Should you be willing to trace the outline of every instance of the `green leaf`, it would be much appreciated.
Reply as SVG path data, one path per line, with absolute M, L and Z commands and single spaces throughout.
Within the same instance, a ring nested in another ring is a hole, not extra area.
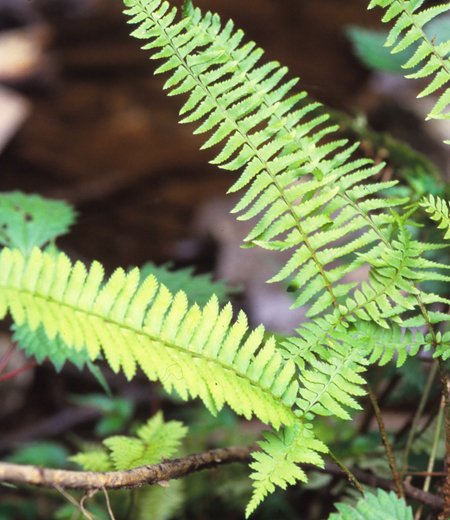
M 404 74 L 403 64 L 412 57 L 414 53 L 414 49 L 408 49 L 396 54 L 392 54 L 384 45 L 388 35 L 388 31 L 368 29 L 356 26 L 348 26 L 345 31 L 346 36 L 350 39 L 354 52 L 363 63 L 367 67 L 373 70 L 393 74 Z
M 25 255 L 29 255 L 34 247 L 41 247 L 53 240 L 58 236 L 66 233 L 75 220 L 75 213 L 71 206 L 64 202 L 46 199 L 36 195 L 26 195 L 20 192 L 12 192 L 10 193 L 0 193 L 0 245 L 18 249 Z
M 403 499 L 399 499 L 392 490 L 389 494 L 379 488 L 377 496 L 367 492 L 365 494 L 365 498 L 359 500 L 358 504 L 355 508 L 348 504 L 340 503 L 335 505 L 340 513 L 333 513 L 329 516 L 329 520 L 413 520 L 412 509 L 408 507 Z

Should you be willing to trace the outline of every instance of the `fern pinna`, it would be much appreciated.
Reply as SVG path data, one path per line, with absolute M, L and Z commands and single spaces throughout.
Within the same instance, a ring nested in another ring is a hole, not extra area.
M 396 353 L 399 364 L 423 346 L 436 348 L 435 354 L 447 356 L 449 338 L 433 331 L 442 314 L 426 306 L 450 301 L 421 289 L 421 281 L 450 279 L 443 271 L 447 267 L 425 258 L 425 253 L 440 246 L 417 242 L 408 228 L 411 212 L 400 213 L 409 199 L 389 198 L 385 191 L 397 181 L 380 182 L 377 177 L 384 165 L 352 157 L 358 145 L 332 139 L 337 127 L 326 125 L 327 115 L 314 115 L 320 105 L 305 101 L 306 93 L 292 93 L 296 80 L 282 81 L 288 71 L 275 62 L 258 65 L 263 52 L 252 43 L 242 43 L 244 35 L 229 22 L 223 26 L 219 17 L 185 5 L 184 16 L 177 19 L 177 10 L 161 0 L 125 0 L 132 23 L 141 23 L 133 35 L 148 41 L 144 48 L 156 50 L 152 57 L 166 60 L 156 71 L 172 73 L 164 86 L 173 94 L 189 95 L 181 111 L 184 122 L 201 121 L 196 133 L 211 132 L 203 148 L 223 144 L 213 163 L 241 174 L 229 191 L 247 189 L 234 210 L 241 220 L 258 219 L 246 240 L 248 247 L 258 246 L 271 250 L 291 250 L 290 258 L 271 282 L 285 280 L 296 295 L 295 306 L 308 305 L 309 321 L 300 326 L 296 335 L 277 346 L 273 338 L 263 341 L 262 326 L 248 334 L 246 316 L 241 313 L 233 325 L 230 304 L 221 310 L 215 297 L 202 310 L 196 305 L 189 307 L 185 293 L 172 294 L 151 275 L 142 282 L 137 268 L 127 274 L 119 268 L 104 284 L 102 266 L 94 261 L 89 271 L 79 262 L 73 265 L 64 254 L 48 254 L 36 249 L 29 256 L 16 250 L 4 249 L 0 256 L 0 309 L 3 317 L 9 309 L 17 325 L 27 332 L 41 331 L 95 360 L 102 351 L 114 371 L 122 370 L 130 379 L 139 364 L 151 380 L 159 380 L 168 391 L 176 390 L 182 398 L 200 397 L 213 414 L 226 403 L 248 419 L 254 415 L 271 426 L 252 465 L 255 491 L 247 510 L 249 515 L 269 491 L 306 478 L 298 463 L 323 464 L 322 455 L 328 449 L 314 434 L 312 423 L 315 414 L 350 418 L 349 409 L 359 409 L 357 398 L 364 393 L 362 375 L 370 363 L 387 363 Z M 370 267 L 366 282 L 349 281 L 348 275 L 364 266 Z M 427 326 L 427 335 L 407 327 Z

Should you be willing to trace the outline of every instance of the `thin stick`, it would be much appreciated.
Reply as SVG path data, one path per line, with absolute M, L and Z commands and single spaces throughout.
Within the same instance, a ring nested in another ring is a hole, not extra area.
M 396 466 L 395 457 L 393 452 L 392 447 L 388 439 L 383 419 L 375 396 L 372 391 L 370 385 L 367 385 L 369 394 L 375 413 L 377 420 L 379 426 L 380 432 L 393 477 L 396 487 L 397 497 L 405 499 L 404 491 L 403 489 L 401 477 L 398 471 Z
M 364 498 L 364 490 L 362 486 L 358 481 L 351 471 L 330 451 L 328 453 L 329 455 L 332 459 L 347 476 L 349 481 L 352 483 L 361 494 Z
M 106 503 L 107 505 L 107 509 L 110 516 L 111 520 L 115 520 L 115 517 L 112 510 L 108 494 L 106 489 L 104 488 L 106 487 L 102 487 L 102 490 L 105 496 Z
M 444 493 L 444 511 L 438 516 L 439 520 L 447 520 L 450 515 L 450 407 L 449 386 L 449 382 L 444 363 L 441 357 L 438 360 L 443 397 L 445 404 L 444 408 L 445 418 L 446 446 L 446 453 L 445 462 L 447 474 L 443 489 Z
M 405 448 L 403 455 L 402 470 L 403 473 L 406 473 L 408 465 L 408 461 L 410 449 L 419 425 L 420 418 L 422 417 L 432 386 L 434 380 L 436 376 L 439 366 L 438 362 L 436 360 L 432 366 L 427 379 L 425 387 L 423 392 L 410 430 Z
M 84 516 L 90 520 L 94 520 L 94 519 L 90 514 L 88 511 L 87 512 L 82 504 L 83 503 L 78 503 L 74 498 L 61 487 L 56 483 L 54 483 L 53 487 L 60 493 L 81 512 Z M 97 516 L 94 518 L 98 518 Z

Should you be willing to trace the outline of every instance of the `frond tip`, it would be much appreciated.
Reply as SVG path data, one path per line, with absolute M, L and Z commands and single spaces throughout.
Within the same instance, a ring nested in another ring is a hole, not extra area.
M 184 399 L 199 397 L 213 414 L 227 403 L 234 411 L 250 419 L 253 413 L 266 424 L 271 423 L 276 429 L 282 424 L 292 424 L 294 417 L 291 408 L 297 396 L 298 384 L 294 377 L 295 367 L 293 361 L 283 362 L 272 337 L 263 344 L 264 331 L 261 326 L 248 335 L 247 317 L 241 312 L 236 322 L 232 324 L 232 311 L 230 303 L 221 310 L 214 296 L 202 310 L 195 304 L 189 308 L 185 294 L 181 292 L 174 296 L 151 275 L 140 284 L 139 269 L 135 269 L 127 274 L 120 268 L 104 283 L 103 267 L 95 261 L 88 272 L 80 261 L 73 265 L 63 252 L 55 258 L 35 248 L 28 259 L 18 251 L 5 248 L 0 254 L 0 317 L 4 317 L 9 310 L 17 325 L 27 324 L 31 330 L 36 330 L 41 326 L 50 339 L 59 336 L 68 347 L 78 350 L 86 349 L 90 359 L 96 359 L 101 350 L 114 371 L 123 370 L 127 378 L 132 378 L 138 364 L 151 380 L 159 380 L 168 392 L 174 390 Z
M 419 11 L 425 0 L 372 0 L 368 9 L 378 6 L 388 9 L 382 21 L 388 22 L 396 18 L 396 23 L 390 32 L 385 46 L 394 46 L 391 52 L 395 53 L 407 49 L 416 42 L 420 42 L 413 55 L 403 66 L 407 69 L 421 65 L 418 71 L 406 77 L 411 78 L 423 78 L 435 75 L 428 85 L 417 97 L 424 97 L 442 88 L 442 92 L 428 115 L 428 119 L 450 119 L 450 113 L 445 111 L 450 104 L 450 60 L 450 39 L 445 40 L 446 35 L 437 35 L 438 41 L 434 38 L 430 40 L 424 30 L 425 25 L 443 13 L 450 11 L 450 3 L 439 5 Z
M 279 432 L 264 432 L 265 440 L 259 443 L 263 451 L 252 453 L 256 461 L 249 465 L 254 471 L 250 476 L 254 481 L 254 492 L 252 498 L 247 507 L 246 512 L 247 519 L 266 495 L 273 492 L 276 485 L 284 489 L 289 484 L 293 484 L 297 481 L 307 482 L 306 473 L 297 465 L 303 463 L 310 463 L 323 468 L 323 460 L 319 453 L 327 453 L 328 449 L 322 442 L 316 439 L 309 425 L 296 420 L 293 426 L 284 427 Z
M 450 239 L 450 226 L 449 207 L 447 202 L 439 197 L 434 197 L 433 195 L 429 195 L 429 198 L 424 197 L 420 203 L 419 202 L 420 206 L 424 208 L 426 212 L 430 214 L 429 218 L 435 221 L 439 222 L 438 229 L 444 229 L 445 231 L 444 239 Z

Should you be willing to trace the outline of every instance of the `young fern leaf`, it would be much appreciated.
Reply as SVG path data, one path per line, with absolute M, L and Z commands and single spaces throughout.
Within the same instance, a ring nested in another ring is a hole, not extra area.
M 85 451 L 72 456 L 70 460 L 79 464 L 87 471 L 121 471 L 145 465 L 157 464 L 165 458 L 170 458 L 175 454 L 182 438 L 186 435 L 188 429 L 179 421 L 164 422 L 162 411 L 158 413 L 137 429 L 135 437 L 125 436 L 112 436 L 103 440 L 103 446 L 88 447 Z
M 118 436 L 113 436 L 104 440 L 103 443 L 110 451 L 110 456 L 114 464 L 115 470 L 119 471 L 145 465 L 155 464 L 162 461 L 163 459 L 172 457 L 176 452 L 182 438 L 186 436 L 188 429 L 180 421 L 172 421 L 164 422 L 162 412 L 159 412 L 136 430 L 136 437 Z
M 267 494 L 272 493 L 277 485 L 285 490 L 287 484 L 293 484 L 297 481 L 307 482 L 306 474 L 297 464 L 302 463 L 312 463 L 323 468 L 323 461 L 319 453 L 325 453 L 329 450 L 324 444 L 315 438 L 311 430 L 311 425 L 296 420 L 294 424 L 283 428 L 278 432 L 264 432 L 265 441 L 258 442 L 263 451 L 252 453 L 256 461 L 249 465 L 256 471 L 250 475 L 254 482 L 255 491 L 246 509 L 246 518 L 250 515 Z
M 188 309 L 186 297 L 181 291 L 175 297 L 151 275 L 139 286 L 139 272 L 136 268 L 127 275 L 119 268 L 103 286 L 103 267 L 94 261 L 88 274 L 82 262 L 72 266 L 70 260 L 62 253 L 55 258 L 35 248 L 28 259 L 18 251 L 5 248 L 0 254 L 0 316 L 4 317 L 9 309 L 16 325 L 27 323 L 32 331 L 42 326 L 50 340 L 59 334 L 67 345 L 77 350 L 86 349 L 91 359 L 96 359 L 101 350 L 113 370 L 117 372 L 122 368 L 127 378 L 133 377 L 138 363 L 151 380 L 160 380 L 167 391 L 175 390 L 184 399 L 200 397 L 211 412 L 216 413 L 226 402 L 238 413 L 250 419 L 253 413 L 266 424 L 271 423 L 276 429 L 282 424 L 292 424 L 295 416 L 291 408 L 297 395 L 298 384 L 294 378 L 295 368 L 293 362 L 283 362 L 272 337 L 263 344 L 263 330 L 262 325 L 247 336 L 247 318 L 242 312 L 235 323 L 231 325 L 232 312 L 230 304 L 220 311 L 217 300 L 213 297 L 202 311 L 196 304 Z
M 444 112 L 450 103 L 450 88 L 448 84 L 450 80 L 450 39 L 436 45 L 434 41 L 429 39 L 424 30 L 424 26 L 439 15 L 450 10 L 450 3 L 443 4 L 419 11 L 425 0 L 372 0 L 368 9 L 378 6 L 388 9 L 382 21 L 387 22 L 396 19 L 395 26 L 391 29 L 385 46 L 395 46 L 391 52 L 395 53 L 406 49 L 418 40 L 421 42 L 411 58 L 403 66 L 407 69 L 423 64 L 418 71 L 405 77 L 412 78 L 424 78 L 434 74 L 434 77 L 426 88 L 417 97 L 424 97 L 442 88 L 443 92 L 428 115 L 428 119 L 432 118 L 439 119 L 450 119 L 450 113 Z

